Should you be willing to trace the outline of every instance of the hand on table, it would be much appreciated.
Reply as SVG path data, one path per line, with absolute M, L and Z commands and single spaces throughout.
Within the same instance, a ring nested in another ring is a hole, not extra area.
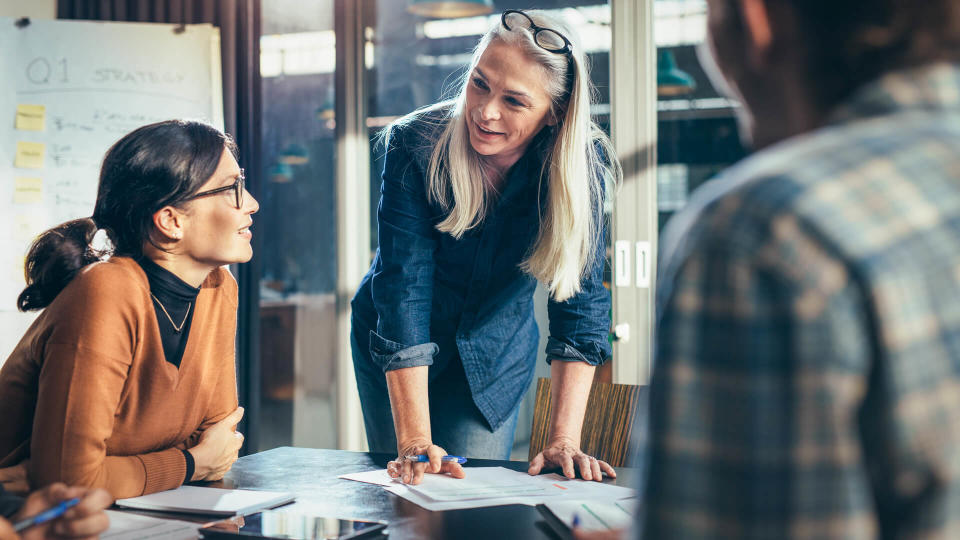
M 68 538 L 75 539 L 96 538 L 109 527 L 109 520 L 104 510 L 113 503 L 113 498 L 106 490 L 81 487 L 68 487 L 61 483 L 55 483 L 27 497 L 21 510 L 10 519 L 13 523 L 44 511 L 68 499 L 79 498 L 80 502 L 61 517 L 49 522 L 26 529 L 21 536 L 22 540 L 34 540 Z M 0 538 L 18 538 L 13 532 L 12 526 L 0 520 Z
M 204 431 L 200 436 L 198 444 L 188 450 L 193 455 L 195 464 L 195 472 L 191 480 L 213 481 L 222 479 L 238 458 L 244 438 L 242 434 L 235 431 L 235 427 L 243 417 L 244 411 L 243 407 L 238 407 L 235 411 Z
M 569 440 L 557 439 L 549 442 L 545 448 L 530 461 L 528 474 L 537 476 L 544 468 L 560 467 L 565 477 L 572 479 L 576 477 L 576 470 L 579 465 L 581 477 L 585 480 L 601 481 L 604 473 L 612 478 L 616 478 L 616 473 L 610 465 L 603 461 L 597 459 L 582 452 L 578 445 Z
M 442 462 L 441 458 L 447 454 L 445 450 L 426 439 L 415 439 L 400 445 L 397 459 L 388 463 L 387 471 L 391 478 L 399 478 L 402 482 L 417 486 L 422 480 L 425 472 L 436 474 L 446 473 L 455 478 L 464 478 L 465 474 L 461 465 L 455 462 Z M 425 454 L 430 458 L 430 462 L 413 462 L 405 456 Z
M 10 467 L 0 468 L 0 483 L 7 492 L 17 494 L 27 494 L 30 490 L 27 468 L 28 469 L 29 460 L 24 460 L 16 465 Z

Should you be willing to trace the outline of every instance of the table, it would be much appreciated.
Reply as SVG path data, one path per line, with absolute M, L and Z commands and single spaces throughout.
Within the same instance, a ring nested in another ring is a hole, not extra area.
M 214 483 L 210 487 L 287 491 L 297 494 L 297 504 L 314 514 L 332 517 L 381 520 L 389 523 L 390 539 L 498 539 L 551 539 L 555 538 L 533 506 L 513 505 L 441 512 L 430 512 L 377 486 L 353 481 L 338 479 L 337 475 L 386 468 L 387 462 L 396 456 L 371 453 L 287 447 L 281 447 L 240 458 L 222 481 Z M 526 472 L 527 462 L 471 459 L 465 466 L 498 466 Z M 604 482 L 628 486 L 636 471 L 632 469 L 617 468 L 618 477 Z

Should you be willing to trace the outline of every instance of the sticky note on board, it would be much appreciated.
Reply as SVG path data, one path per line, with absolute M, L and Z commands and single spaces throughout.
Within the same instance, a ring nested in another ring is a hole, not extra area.
M 43 167 L 44 161 L 45 147 L 45 143 L 41 143 L 18 141 L 17 146 L 14 167 L 21 168 L 38 169 Z
M 42 201 L 43 191 L 43 182 L 41 178 L 16 177 L 15 180 L 13 199 L 14 204 L 27 204 L 38 203 Z
M 16 114 L 15 127 L 17 130 L 40 131 L 45 131 L 45 105 L 21 104 L 17 106 Z

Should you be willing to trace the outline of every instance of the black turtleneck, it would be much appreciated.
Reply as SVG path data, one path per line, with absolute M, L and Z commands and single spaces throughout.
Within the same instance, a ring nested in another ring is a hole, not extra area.
M 179 368 L 191 326 L 196 299 L 200 289 L 191 286 L 172 273 L 145 257 L 137 260 L 147 276 L 149 283 L 166 361 L 171 363 Z
M 191 286 L 172 273 L 146 257 L 142 257 L 137 261 L 147 276 L 166 361 L 174 365 L 179 369 L 191 327 L 196 299 L 200 289 Z M 191 480 L 195 470 L 195 462 L 191 453 L 182 449 L 186 462 L 186 473 L 184 483 Z

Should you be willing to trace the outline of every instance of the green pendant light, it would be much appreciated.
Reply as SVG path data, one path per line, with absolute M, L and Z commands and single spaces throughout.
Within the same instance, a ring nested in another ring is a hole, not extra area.
M 291 181 L 293 176 L 293 170 L 291 166 L 282 162 L 278 162 L 269 168 L 268 172 L 268 176 L 271 182 L 280 183 L 287 183 Z
M 680 69 L 677 65 L 673 51 L 666 49 L 661 49 L 658 54 L 657 73 L 657 92 L 658 96 L 672 97 L 692 93 L 696 88 L 696 81 L 692 76 Z
M 297 143 L 291 143 L 281 152 L 279 159 L 280 162 L 290 165 L 301 165 L 309 162 L 309 154 L 306 148 Z
M 434 18 L 454 18 L 474 16 L 489 14 L 493 11 L 493 5 L 492 0 L 413 0 L 407 9 L 409 12 L 420 16 Z

